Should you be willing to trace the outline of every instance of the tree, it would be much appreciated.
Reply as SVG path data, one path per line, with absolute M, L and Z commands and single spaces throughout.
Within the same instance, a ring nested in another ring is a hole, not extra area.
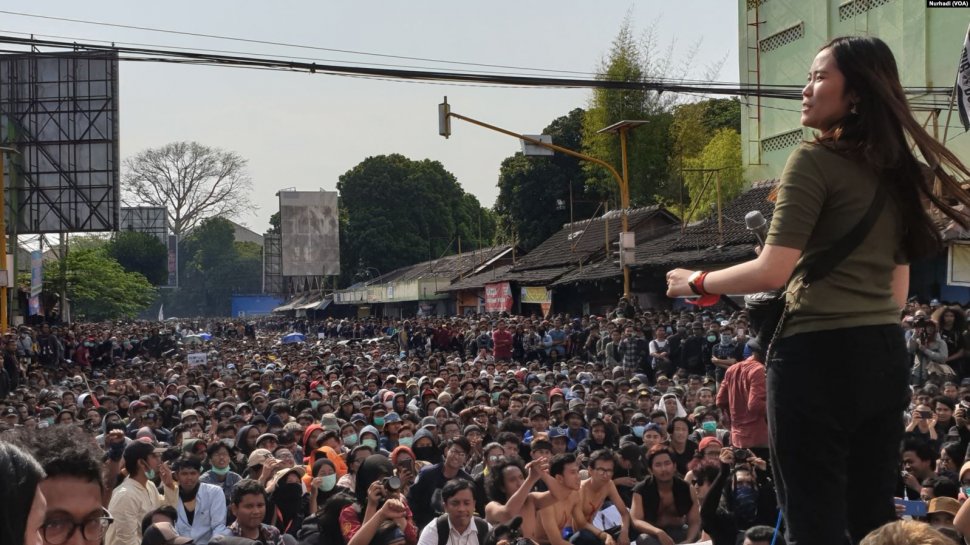
M 260 291 L 262 275 L 262 248 L 253 242 L 234 242 L 234 229 L 231 222 L 223 218 L 210 218 L 201 222 L 180 244 L 180 287 L 170 307 L 172 313 L 187 315 L 205 315 L 226 316 L 230 314 L 232 294 L 253 293 Z
M 601 129 L 622 120 L 644 120 L 648 123 L 628 132 L 628 157 L 630 196 L 632 206 L 652 204 L 670 194 L 670 167 L 671 147 L 670 128 L 673 121 L 673 109 L 682 99 L 678 94 L 643 90 L 595 89 L 592 94 L 583 124 L 583 145 L 585 153 L 609 162 L 619 172 L 623 172 L 619 139 L 615 134 L 599 134 Z M 660 48 L 657 39 L 657 27 L 659 20 L 647 28 L 639 41 L 634 36 L 631 18 L 628 14 L 612 44 L 610 50 L 598 71 L 598 78 L 611 81 L 642 82 L 665 79 L 682 79 L 688 77 L 694 65 L 692 61 L 699 48 L 699 41 L 687 49 L 680 62 L 675 62 L 675 42 L 671 41 L 666 48 Z M 587 184 L 606 194 L 618 194 L 618 185 L 613 177 L 600 166 L 588 163 L 583 166 L 587 176 Z M 706 68 L 703 79 L 712 79 L 720 70 L 723 60 Z
M 717 172 L 691 172 L 684 177 L 694 212 L 684 219 L 691 221 L 708 216 L 716 208 L 717 200 L 716 180 L 720 178 L 721 188 L 721 199 L 723 204 L 740 195 L 744 185 L 741 152 L 741 138 L 739 133 L 728 127 L 717 131 L 698 157 L 690 158 L 685 161 L 687 168 L 717 170 Z M 687 209 L 682 212 L 686 215 Z
M 496 200 L 495 209 L 502 233 L 506 233 L 510 243 L 514 240 L 525 251 L 531 250 L 570 221 L 570 194 L 573 200 L 573 219 L 580 220 L 590 217 L 595 210 L 598 196 L 594 193 L 587 194 L 580 160 L 567 155 L 528 157 L 518 153 L 503 160 L 498 180 L 499 194 Z M 579 150 L 582 146 L 584 110 L 578 108 L 554 120 L 542 133 L 551 135 L 554 143 L 570 149 Z
M 116 234 L 115 238 L 105 246 L 106 254 L 117 261 L 128 271 L 140 273 L 154 285 L 158 286 L 168 282 L 168 251 L 165 245 L 155 236 L 146 233 L 133 231 L 123 231 Z
M 684 168 L 697 168 L 697 159 L 701 156 L 705 148 L 720 129 L 729 129 L 740 133 L 740 101 L 735 98 L 728 99 L 713 99 L 675 105 L 670 132 L 671 142 L 669 163 L 671 183 L 662 195 L 668 206 L 684 207 L 681 214 L 690 208 L 689 195 L 681 190 L 686 189 L 685 181 L 688 176 L 701 176 L 684 172 Z
M 279 211 L 272 213 L 269 219 L 270 228 L 265 232 L 268 234 L 280 234 L 281 226 L 281 216 Z
M 493 244 L 495 228 L 493 217 L 482 209 L 477 200 L 463 191 L 453 174 L 445 170 L 439 161 L 413 160 L 397 154 L 369 157 L 341 176 L 337 185 L 340 194 L 341 220 L 341 261 L 344 283 L 351 282 L 358 271 L 373 269 L 385 273 L 397 268 L 457 252 L 459 236 L 463 251 Z
M 156 295 L 156 290 L 146 278 L 139 273 L 126 271 L 119 262 L 107 255 L 104 248 L 72 248 L 66 258 L 66 275 L 62 270 L 60 260 L 47 261 L 44 266 L 44 291 L 48 294 L 58 294 L 66 285 L 66 292 L 71 304 L 74 316 L 93 321 L 131 318 L 152 303 Z
M 194 142 L 174 142 L 159 148 L 148 149 L 124 160 L 125 172 L 122 182 L 126 203 L 167 208 L 171 222 L 171 229 L 175 235 L 185 234 L 205 219 L 211 217 L 236 217 L 243 212 L 255 209 L 248 197 L 253 186 L 246 172 L 247 160 L 234 152 L 213 148 Z

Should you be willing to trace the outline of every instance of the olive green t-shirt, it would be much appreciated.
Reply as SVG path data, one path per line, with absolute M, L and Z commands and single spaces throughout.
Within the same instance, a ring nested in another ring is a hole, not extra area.
M 826 250 L 850 232 L 863 217 L 873 199 L 878 182 L 875 173 L 863 163 L 851 160 L 817 144 L 803 143 L 790 156 L 781 178 L 776 205 L 766 243 L 803 251 L 788 286 L 788 298 L 791 305 L 791 313 L 780 336 L 785 337 L 799 333 L 862 326 L 899 323 L 899 309 L 893 298 L 891 279 L 897 263 L 906 263 L 901 248 L 903 230 L 898 210 L 892 198 L 886 197 L 884 209 L 863 242 L 826 277 L 803 289 L 799 299 L 793 292 L 805 273 L 805 261 Z

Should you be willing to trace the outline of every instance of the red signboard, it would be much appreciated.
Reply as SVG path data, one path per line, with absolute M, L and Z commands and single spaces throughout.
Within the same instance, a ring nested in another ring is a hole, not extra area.
M 500 282 L 502 283 L 485 284 L 485 308 L 486 312 L 508 312 L 512 310 L 513 298 L 511 288 L 509 282 Z

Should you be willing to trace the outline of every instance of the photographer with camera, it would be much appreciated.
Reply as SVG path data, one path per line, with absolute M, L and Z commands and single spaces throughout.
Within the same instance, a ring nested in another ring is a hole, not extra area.
M 743 448 L 723 448 L 720 453 L 720 472 L 711 484 L 700 508 L 700 513 L 702 528 L 712 539 L 714 545 L 733 545 L 743 537 L 746 530 L 757 525 L 774 525 L 776 513 L 775 492 L 766 461 L 754 455 L 750 450 Z
M 414 522 L 410 508 L 400 493 L 401 484 L 400 479 L 394 476 L 394 469 L 389 459 L 381 455 L 372 455 L 365 459 L 357 473 L 355 494 L 358 501 L 341 509 L 339 517 L 340 528 L 344 541 L 348 545 L 386 545 L 397 544 L 416 545 L 418 538 L 418 529 Z
M 907 348 L 910 354 L 914 358 L 911 373 L 911 384 L 919 386 L 932 379 L 946 380 L 956 376 L 955 372 L 946 362 L 948 355 L 947 345 L 938 334 L 937 324 L 918 311 L 912 321 L 912 329 L 908 334 Z

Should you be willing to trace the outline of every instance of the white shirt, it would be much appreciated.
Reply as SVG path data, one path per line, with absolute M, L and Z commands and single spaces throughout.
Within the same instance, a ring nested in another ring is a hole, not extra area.
M 453 527 L 449 516 L 448 523 L 450 532 L 447 545 L 478 545 L 479 543 L 477 526 L 474 520 L 470 521 L 469 525 L 465 532 L 460 533 Z M 432 521 L 425 526 L 420 535 L 417 545 L 438 545 L 439 540 L 437 526 L 438 519 L 436 516 Z M 491 525 L 487 526 L 491 529 Z

